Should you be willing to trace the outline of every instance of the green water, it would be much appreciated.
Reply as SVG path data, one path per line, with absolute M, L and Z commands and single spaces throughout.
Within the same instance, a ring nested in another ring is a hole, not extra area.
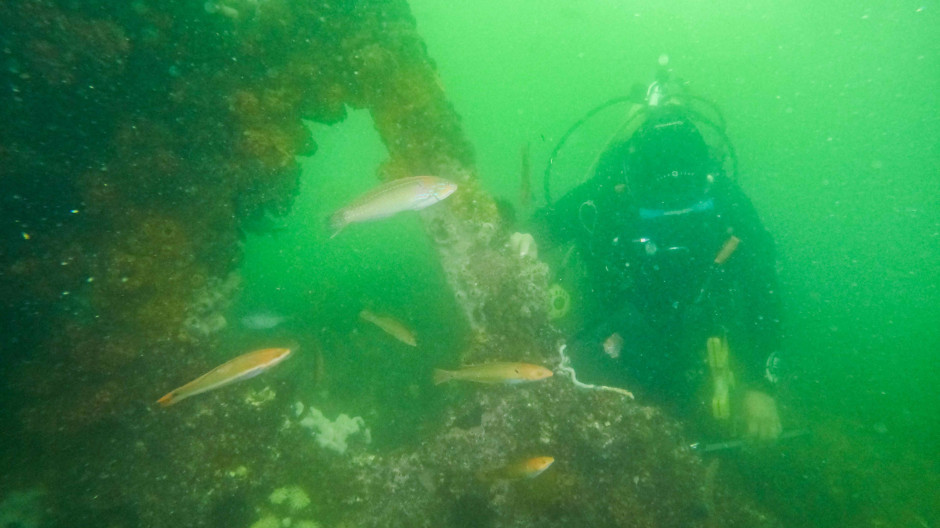
M 325 219 L 356 196 L 375 186 L 377 165 L 388 156 L 366 111 L 353 111 L 343 123 L 330 127 L 309 123 L 318 140 L 320 153 L 304 161 L 301 191 L 289 215 L 283 219 L 285 229 L 270 236 L 248 236 L 242 272 L 245 288 L 236 310 L 245 313 L 262 310 L 291 317 L 283 326 L 261 334 L 312 338 L 315 345 L 323 346 L 331 396 L 339 409 L 354 414 L 368 414 L 397 423 L 389 430 L 377 430 L 377 441 L 401 439 L 415 435 L 415 422 L 420 422 L 428 405 L 435 405 L 436 398 L 415 391 L 428 388 L 428 367 L 455 361 L 465 327 L 433 250 L 415 213 L 401 215 L 365 226 L 353 225 L 334 237 Z M 358 315 L 363 308 L 399 319 L 420 337 L 420 352 L 391 339 L 370 324 L 363 324 Z
M 782 361 L 794 401 L 784 403 L 784 425 L 789 428 L 846 422 L 858 442 L 872 442 L 876 463 L 903 464 L 908 451 L 929 457 L 940 448 L 939 396 L 940 306 L 940 207 L 940 44 L 937 6 L 925 3 L 794 2 L 783 4 L 673 2 L 657 5 L 623 2 L 499 2 L 447 3 L 412 0 L 411 7 L 445 89 L 475 147 L 480 177 L 488 191 L 515 204 L 519 193 L 520 149 L 530 148 L 536 205 L 544 205 L 540 178 L 551 151 L 566 129 L 596 105 L 627 93 L 632 84 L 650 82 L 661 54 L 694 93 L 712 100 L 722 109 L 740 160 L 739 181 L 776 239 L 787 336 Z M 320 225 L 325 215 L 373 183 L 375 170 L 386 154 L 365 112 L 353 112 L 347 121 L 332 127 L 313 125 L 321 150 L 305 163 L 301 191 L 290 217 L 290 232 L 280 237 L 250 239 L 243 270 L 253 302 L 274 299 L 285 312 L 328 308 L 332 318 L 316 322 L 339 335 L 350 329 L 362 304 L 398 312 L 430 346 L 419 363 L 452 362 L 462 329 L 451 329 L 456 313 L 437 265 L 414 216 L 405 215 L 380 224 L 353 227 L 332 241 Z M 577 181 L 621 118 L 617 107 L 590 121 L 572 140 L 559 158 L 558 186 Z M 407 377 L 422 372 L 415 360 L 389 359 L 390 349 L 344 365 L 356 378 L 403 388 L 405 379 L 389 380 L 382 373 L 391 368 Z M 914 467 L 885 475 L 868 475 L 888 488 L 896 486 L 937 500 L 936 493 L 899 482 L 920 470 Z
M 530 146 L 536 202 L 542 204 L 541 173 L 561 133 L 597 104 L 627 93 L 632 84 L 649 82 L 663 53 L 694 93 L 715 101 L 723 111 L 741 162 L 739 180 L 776 239 L 787 324 L 787 366 L 822 404 L 858 416 L 868 424 L 891 423 L 890 430 L 906 436 L 936 438 L 940 297 L 938 291 L 940 245 L 938 96 L 940 85 L 936 8 L 923 2 L 862 6 L 849 3 L 772 5 L 730 2 L 715 6 L 692 2 L 653 6 L 616 2 L 522 2 L 443 6 L 414 0 L 410 5 L 448 95 L 476 149 L 480 178 L 491 193 L 515 203 L 518 197 L 521 147 Z M 313 125 L 321 152 L 305 162 L 301 191 L 289 218 L 290 230 L 280 237 L 249 240 L 244 268 L 249 302 L 275 302 L 286 312 L 328 306 L 341 329 L 364 304 L 401 307 L 404 316 L 434 343 L 448 332 L 438 310 L 449 305 L 441 273 L 413 215 L 366 227 L 356 226 L 330 241 L 322 218 L 373 183 L 375 170 L 386 155 L 366 113 L 355 111 L 347 121 L 332 127 Z M 561 158 L 573 170 L 555 173 L 559 181 L 581 175 L 619 118 L 616 106 L 576 137 Z
M 484 190 L 516 206 L 521 230 L 533 209 L 545 205 L 541 180 L 552 151 L 568 128 L 596 106 L 650 82 L 664 59 L 691 92 L 719 106 L 739 159 L 737 179 L 775 239 L 786 336 L 780 359 L 782 420 L 785 431 L 812 431 L 812 436 L 779 451 L 737 452 L 721 457 L 723 482 L 791 526 L 940 526 L 940 395 L 940 37 L 940 6 L 934 1 L 858 2 L 627 2 L 610 0 L 449 2 L 412 0 L 409 5 L 445 92 L 475 150 L 476 168 Z M 58 413 L 29 411 L 31 389 L 57 403 L 55 385 L 65 378 L 82 389 L 86 379 L 69 372 L 35 390 L 32 378 L 4 377 L 3 420 L 20 426 L 2 442 L 0 505 L 0 528 L 32 525 L 45 486 L 54 499 L 95 519 L 123 519 L 115 527 L 146 522 L 120 509 L 123 497 L 99 506 L 88 482 L 100 480 L 101 489 L 120 489 L 108 475 L 120 474 L 139 489 L 148 489 L 162 460 L 190 438 L 229 439 L 213 469 L 281 460 L 234 495 L 233 525 L 251 525 L 268 502 L 269 485 L 303 483 L 326 518 L 341 518 L 349 483 L 322 482 L 299 454 L 276 451 L 292 444 L 277 435 L 296 401 L 320 407 L 330 419 L 341 413 L 365 418 L 376 453 L 415 449 L 431 439 L 441 415 L 465 393 L 440 391 L 431 384 L 431 369 L 456 366 L 472 335 L 416 212 L 349 227 L 333 238 L 325 222 L 329 214 L 377 184 L 377 169 L 389 156 L 367 110 L 348 109 L 348 117 L 335 125 L 305 122 L 317 144 L 316 155 L 302 158 L 298 193 L 277 231 L 244 235 L 240 290 L 216 344 L 178 364 L 143 363 L 149 370 L 94 365 L 110 376 L 132 378 L 129 391 L 104 392 L 98 412 L 112 420 L 103 426 L 70 406 L 69 420 L 94 427 L 70 429 L 81 446 L 118 442 L 135 449 L 112 448 L 107 471 L 86 469 L 95 457 L 70 446 L 35 447 L 25 431 L 46 433 L 43 446 L 55 445 Z M 3 355 L 30 366 L 33 346 L 54 348 L 70 338 L 48 322 L 74 311 L 90 320 L 93 303 L 59 285 L 90 282 L 85 274 L 68 275 L 74 267 L 101 270 L 96 255 L 54 268 L 64 279 L 36 285 L 36 301 L 9 294 L 3 320 L 13 322 L 3 341 Z M 170 381 L 181 383 L 236 354 L 271 344 L 299 344 L 298 357 L 268 377 L 222 391 L 177 413 L 154 414 L 151 404 Z M 85 211 L 82 185 L 54 197 L 21 183 L 4 195 L 5 242 L 15 255 L 30 233 L 68 229 L 68 219 Z M 615 106 L 588 121 L 560 151 L 553 174 L 552 189 L 577 185 L 624 116 L 624 106 Z M 396 317 L 419 336 L 417 350 L 397 342 L 359 319 L 362 308 Z M 279 393 L 268 414 L 248 415 L 239 402 L 269 384 Z M 42 251 L 4 270 L 4 285 L 42 274 Z M 521 151 L 530 153 L 534 208 L 519 205 Z M 284 322 L 270 329 L 246 329 L 239 318 L 261 312 L 284 316 Z M 74 246 L 115 235 L 85 227 Z M 182 16 L 205 22 L 204 8 L 173 4 Z M 237 432 L 243 422 L 247 430 L 271 432 L 242 444 Z M 45 194 L 48 201 L 15 210 L 21 197 Z M 29 68 L 10 59 L 8 81 Z M 558 322 L 563 331 L 577 328 L 577 316 Z M 131 402 L 113 412 L 114 393 Z M 102 5 L 87 15 L 107 18 L 109 6 Z M 135 456 L 151 463 L 136 477 Z M 595 364 L 579 357 L 588 381 Z M 205 481 L 231 482 L 215 474 L 201 476 Z M 0 161 L 10 143 L 0 135 Z M 95 178 L 81 165 L 81 182 Z M 132 9 L 140 15 L 148 10 L 141 1 Z M 578 304 L 588 292 L 571 291 Z M 198 519 L 199 526 L 228 524 Z M 196 463 L 200 450 L 185 451 Z

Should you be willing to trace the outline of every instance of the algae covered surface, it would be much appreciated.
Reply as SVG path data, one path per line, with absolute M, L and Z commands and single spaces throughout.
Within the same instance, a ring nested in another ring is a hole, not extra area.
M 329 2 L 285 0 L 83 2 L 8 0 L 0 9 L 0 527 L 318 527 L 940 526 L 939 326 L 940 168 L 940 12 L 932 3 L 697 3 L 375 0 Z M 542 172 L 550 162 L 553 197 L 578 184 L 625 117 L 621 105 L 591 115 L 593 108 L 645 86 L 667 64 L 688 90 L 719 107 L 737 155 L 737 179 L 775 239 L 786 335 L 773 366 L 785 435 L 778 443 L 753 445 L 703 426 L 680 410 L 629 394 L 603 350 L 567 356 L 564 346 L 586 320 L 594 293 L 578 276 L 578 256 L 534 246 L 520 254 L 510 242 L 545 200 Z M 427 208 L 331 231 L 328 216 L 385 181 L 428 174 L 457 183 L 458 191 Z M 159 397 L 242 354 L 277 346 L 291 349 L 290 357 L 254 376 L 161 408 Z M 535 363 L 553 370 L 553 377 L 521 384 L 433 383 L 433 369 L 499 361 Z M 490 478 L 504 467 L 532 457 L 552 457 L 554 463 L 532 478 Z M 414 338 L 414 347 L 359 316 L 364 310 Z M 592 116 L 555 151 L 567 130 L 587 115 Z

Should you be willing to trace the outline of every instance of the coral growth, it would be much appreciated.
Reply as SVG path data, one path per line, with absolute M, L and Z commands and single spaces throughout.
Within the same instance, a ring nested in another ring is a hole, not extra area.
M 339 454 L 343 454 L 347 451 L 349 438 L 355 435 L 360 437 L 365 444 L 371 443 L 371 435 L 369 429 L 365 427 L 365 421 L 359 416 L 351 417 L 346 414 L 339 414 L 335 420 L 330 420 L 319 410 L 311 406 L 306 416 L 299 421 L 299 425 L 311 431 L 317 444 L 321 447 Z
M 361 456 L 354 459 L 356 479 L 362 489 L 347 519 L 352 525 L 364 527 L 479 526 L 609 527 L 630 526 L 704 526 L 727 525 L 775 527 L 780 523 L 755 511 L 754 506 L 719 493 L 708 494 L 708 504 L 701 488 L 707 481 L 707 469 L 683 442 L 677 425 L 652 409 L 637 405 L 614 393 L 577 390 L 564 379 L 557 378 L 535 387 L 481 390 L 446 412 L 440 431 L 416 451 L 377 458 Z M 482 470 L 537 455 L 551 455 L 556 461 L 545 473 L 530 480 L 513 482 L 479 479 Z
M 233 271 L 226 278 L 214 277 L 209 277 L 204 285 L 193 288 L 190 292 L 189 300 L 183 313 L 184 317 L 181 332 L 180 339 L 206 338 L 224 329 L 228 325 L 224 315 L 229 308 L 241 285 L 241 277 L 237 271 Z

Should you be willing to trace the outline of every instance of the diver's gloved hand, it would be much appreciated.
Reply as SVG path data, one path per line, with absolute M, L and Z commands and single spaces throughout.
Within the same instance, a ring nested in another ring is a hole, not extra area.
M 767 393 L 751 389 L 745 391 L 742 404 L 743 418 L 745 422 L 747 436 L 752 439 L 765 441 L 776 439 L 782 431 L 781 424 L 775 399 Z
M 528 233 L 522 233 L 516 232 L 511 235 L 509 241 L 509 246 L 512 253 L 521 257 L 530 256 L 537 259 L 537 246 L 533 236 Z

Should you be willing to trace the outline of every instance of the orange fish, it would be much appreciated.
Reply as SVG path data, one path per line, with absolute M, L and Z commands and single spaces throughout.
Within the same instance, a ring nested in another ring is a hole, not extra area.
M 549 456 L 540 456 L 522 460 L 517 462 L 511 463 L 503 467 L 492 470 L 481 472 L 479 476 L 485 479 L 496 479 L 513 480 L 534 478 L 542 473 L 552 465 L 554 458 Z
M 542 380 L 553 375 L 552 371 L 539 365 L 524 363 L 497 362 L 472 366 L 466 366 L 454 371 L 435 369 L 434 374 L 434 384 L 440 384 L 452 380 L 461 380 L 489 384 L 512 384 Z
M 215 368 L 203 375 L 163 396 L 156 402 L 164 406 L 168 406 L 195 395 L 216 389 L 226 385 L 253 377 L 281 362 L 291 354 L 292 350 L 288 348 L 268 348 L 247 353 L 237 357 Z

